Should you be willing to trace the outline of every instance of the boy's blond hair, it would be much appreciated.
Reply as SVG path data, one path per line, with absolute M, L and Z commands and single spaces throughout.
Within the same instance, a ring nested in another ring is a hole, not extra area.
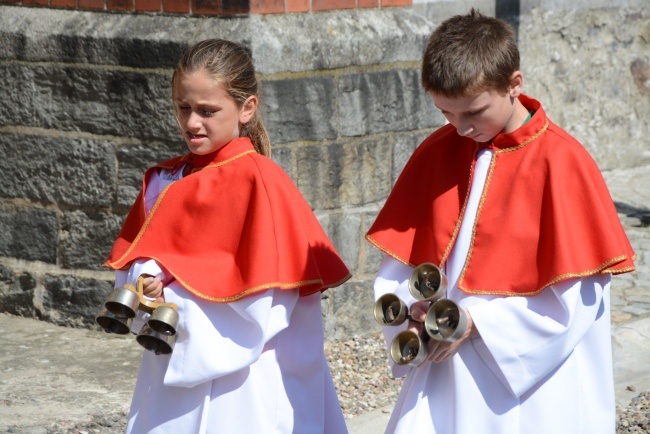
M 455 16 L 444 21 L 431 35 L 424 56 L 422 68 L 422 83 L 426 91 L 453 98 L 479 94 L 485 91 L 494 91 L 502 94 L 508 91 L 512 74 L 519 69 L 519 52 L 517 47 L 516 36 L 510 25 L 499 19 L 488 17 L 473 9 L 469 14 Z

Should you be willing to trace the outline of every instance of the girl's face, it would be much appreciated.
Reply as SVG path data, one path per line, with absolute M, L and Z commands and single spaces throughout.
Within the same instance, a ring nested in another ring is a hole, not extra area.
M 256 97 L 252 96 L 240 107 L 221 84 L 209 75 L 204 68 L 197 71 L 180 76 L 176 84 L 176 98 L 175 102 L 180 128 L 189 149 L 193 154 L 204 155 L 216 151 L 234 139 L 239 137 L 240 126 L 248 122 L 254 114 L 257 103 Z

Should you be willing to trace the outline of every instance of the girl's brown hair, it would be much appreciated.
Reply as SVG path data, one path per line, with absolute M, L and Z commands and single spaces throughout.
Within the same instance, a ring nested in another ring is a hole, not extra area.
M 181 76 L 204 69 L 217 81 L 223 86 L 240 108 L 251 95 L 260 98 L 260 86 L 257 80 L 252 60 L 246 50 L 240 45 L 230 41 L 218 39 L 208 39 L 200 42 L 191 47 L 180 60 L 172 76 L 172 99 L 176 101 L 176 84 Z M 258 113 L 259 105 L 250 121 L 243 125 L 240 130 L 240 137 L 250 137 L 257 153 L 270 157 L 271 151 L 270 140 L 267 132 Z M 173 103 L 175 115 L 178 121 L 177 106 Z
M 512 74 L 519 69 L 520 58 L 515 33 L 509 25 L 501 20 L 488 17 L 473 9 L 469 14 L 455 16 L 443 22 L 431 35 L 424 56 L 422 68 L 422 83 L 425 90 L 452 98 L 481 93 L 485 91 L 495 91 L 502 94 L 508 91 Z

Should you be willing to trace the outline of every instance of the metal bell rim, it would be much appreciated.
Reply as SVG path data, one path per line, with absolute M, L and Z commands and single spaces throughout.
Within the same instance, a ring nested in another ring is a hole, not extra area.
M 172 353 L 175 345 L 176 335 L 167 335 L 157 332 L 146 324 L 145 324 L 136 337 L 136 341 L 143 347 L 148 350 L 153 352 L 157 355 L 163 354 L 166 355 Z M 163 345 L 164 351 L 159 352 L 148 346 L 149 341 L 153 342 L 157 342 L 161 345 Z M 143 343 L 143 339 L 146 341 Z

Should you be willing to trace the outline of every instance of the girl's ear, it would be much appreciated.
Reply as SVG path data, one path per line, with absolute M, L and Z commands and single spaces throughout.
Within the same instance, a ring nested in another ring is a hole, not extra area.
M 257 97 L 251 94 L 247 99 L 242 106 L 240 110 L 239 117 L 239 123 L 244 124 L 248 123 L 255 113 L 258 105 L 259 101 Z
M 523 89 L 523 74 L 519 71 L 515 71 L 510 78 L 510 84 L 509 95 L 513 98 L 517 98 L 522 93 Z

